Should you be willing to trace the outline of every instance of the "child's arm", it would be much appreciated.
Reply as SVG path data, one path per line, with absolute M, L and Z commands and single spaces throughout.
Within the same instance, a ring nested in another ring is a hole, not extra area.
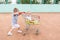
M 25 13 L 26 12 L 19 12 L 18 16 Z

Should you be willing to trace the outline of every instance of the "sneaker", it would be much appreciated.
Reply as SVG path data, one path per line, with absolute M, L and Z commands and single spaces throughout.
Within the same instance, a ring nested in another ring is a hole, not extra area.
M 13 34 L 10 32 L 8 32 L 8 36 L 11 36 Z
M 22 33 L 22 31 L 20 30 L 18 30 L 18 33 Z

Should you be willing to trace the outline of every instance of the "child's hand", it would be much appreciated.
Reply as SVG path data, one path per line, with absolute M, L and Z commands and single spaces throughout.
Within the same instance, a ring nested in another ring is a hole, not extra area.
M 24 12 L 19 12 L 19 15 L 24 14 L 26 13 Z

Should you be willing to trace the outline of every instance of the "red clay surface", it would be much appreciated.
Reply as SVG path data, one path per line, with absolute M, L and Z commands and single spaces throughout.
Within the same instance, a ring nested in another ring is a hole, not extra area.
M 39 15 L 41 17 L 40 22 L 40 24 L 39 25 L 35 25 L 31 27 L 36 27 L 40 29 L 40 33 L 37 37 L 36 35 L 32 33 L 34 31 L 30 31 L 29 34 L 28 34 L 25 36 L 24 36 L 20 33 L 17 32 L 17 30 L 16 28 L 13 32 L 13 35 L 11 36 L 7 36 L 7 34 L 11 27 L 11 18 L 12 18 L 11 14 L 0 14 L 0 40 L 60 40 L 60 14 L 58 13 L 35 13 L 32 15 Z M 25 26 L 24 20 L 22 16 L 19 16 L 18 20 L 18 24 L 22 25 L 21 26 L 21 30 L 23 30 Z

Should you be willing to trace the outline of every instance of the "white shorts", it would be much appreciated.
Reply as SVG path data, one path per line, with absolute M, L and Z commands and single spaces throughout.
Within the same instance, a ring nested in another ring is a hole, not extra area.
M 12 24 L 12 28 L 19 28 L 21 26 L 18 24 Z

